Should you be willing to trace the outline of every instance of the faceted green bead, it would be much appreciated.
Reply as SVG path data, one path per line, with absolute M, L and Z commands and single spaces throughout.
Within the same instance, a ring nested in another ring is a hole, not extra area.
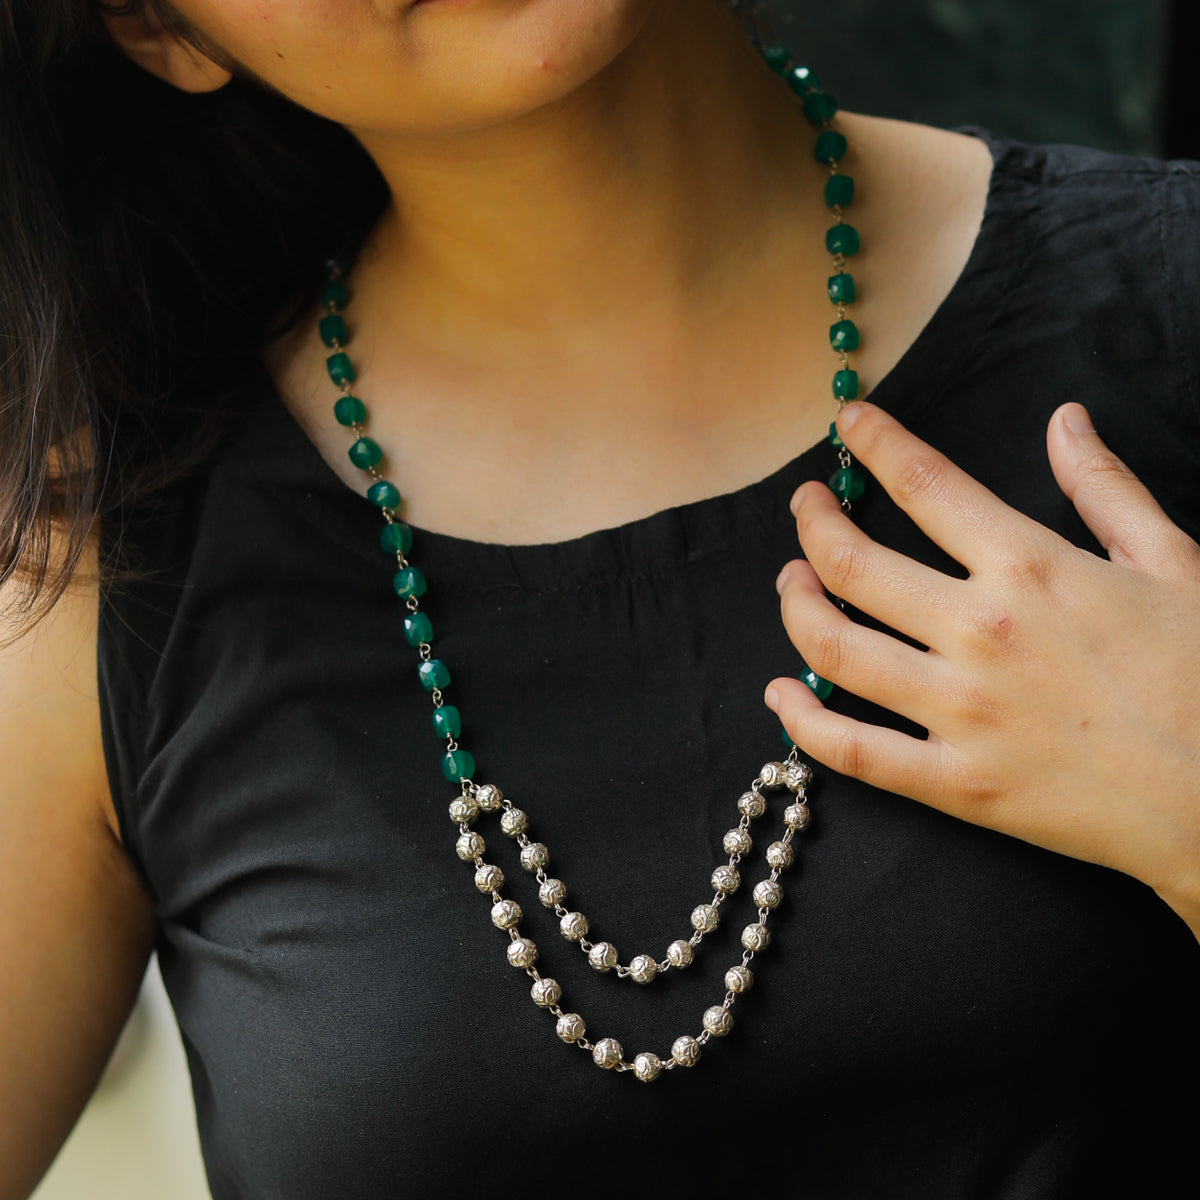
M 432 623 L 427 615 L 421 612 L 406 614 L 403 624 L 404 637 L 408 645 L 414 648 L 432 641 L 433 633 Z
M 850 320 L 841 320 L 833 324 L 830 328 L 830 342 L 833 349 L 839 352 L 851 352 L 857 350 L 860 344 L 860 336 L 856 325 Z
M 330 280 L 322 290 L 320 300 L 322 306 L 328 309 L 342 308 L 348 303 L 348 291 L 344 284 L 337 280 Z
M 786 730 L 781 728 L 781 739 L 785 747 L 790 750 L 795 748 L 795 743 Z
M 836 421 L 829 425 L 829 442 L 833 447 L 838 449 L 842 448 L 844 444 L 839 434 Z
M 857 398 L 859 393 L 859 378 L 856 371 L 849 369 L 841 369 L 835 373 L 832 387 L 834 398 L 840 400 L 853 400 Z
M 381 508 L 394 509 L 400 504 L 401 494 L 394 484 L 385 480 L 374 483 L 367 491 L 367 497 L 372 503 Z
M 459 749 L 445 753 L 442 762 L 443 776 L 451 783 L 458 783 L 472 778 L 476 768 L 473 756 L 465 750 Z
M 806 66 L 797 66 L 787 72 L 785 78 L 793 92 L 802 97 L 814 90 L 819 90 L 820 82 L 816 74 Z
M 818 91 L 811 91 L 804 97 L 803 108 L 804 114 L 811 123 L 819 126 L 832 119 L 838 111 L 838 106 L 835 98 L 829 93 Z
M 435 733 L 441 737 L 452 737 L 456 738 L 461 734 L 462 724 L 459 710 L 454 706 L 448 704 L 434 710 L 432 717 L 432 722 Z
M 839 132 L 832 130 L 825 130 L 818 137 L 814 151 L 814 156 L 818 162 L 827 163 L 840 161 L 847 154 L 848 146 L 846 138 Z
M 423 574 L 418 568 L 411 566 L 406 566 L 397 571 L 393 578 L 393 585 L 396 595 L 403 599 L 415 598 L 424 595 L 427 589 L 427 582 Z
M 337 385 L 354 382 L 356 378 L 356 373 L 347 353 L 339 352 L 327 357 L 327 367 L 331 380 Z
M 826 247 L 830 254 L 836 255 L 851 256 L 859 252 L 861 245 L 860 235 L 854 226 L 844 223 L 839 223 L 828 230 L 826 236 Z
M 827 700 L 834 690 L 834 685 L 829 681 L 821 677 L 809 668 L 806 667 L 799 677 L 801 681 L 812 690 L 821 701 Z
M 836 470 L 830 478 L 829 485 L 832 491 L 841 499 L 852 501 L 859 499 L 864 493 L 866 484 L 864 474 L 854 467 L 843 467 Z
M 450 672 L 441 660 L 433 659 L 419 664 L 418 671 L 420 681 L 425 690 L 432 691 L 446 688 L 450 682 Z
M 334 415 L 339 424 L 348 427 L 365 422 L 367 415 L 366 405 L 357 397 L 352 395 L 343 395 L 334 404 Z
M 839 173 L 830 176 L 825 185 L 825 201 L 828 206 L 845 208 L 850 206 L 854 200 L 855 190 L 855 183 L 853 177 Z
M 828 281 L 828 292 L 831 302 L 835 304 L 850 304 L 855 302 L 857 298 L 855 282 L 851 274 L 842 273 L 830 277 Z
M 775 71 L 782 72 L 788 69 L 792 61 L 792 57 L 786 46 L 775 44 L 769 44 L 761 47 L 761 54 L 766 63 Z
M 338 344 L 345 344 L 348 340 L 345 319 L 340 314 L 331 314 L 321 318 L 319 325 L 319 331 L 321 339 L 328 348 Z
M 400 554 L 406 555 L 411 549 L 413 541 L 413 535 L 411 527 L 404 522 L 394 521 L 383 527 L 380 534 L 380 543 L 384 553 L 389 555 Z
M 369 437 L 361 437 L 352 444 L 347 453 L 353 465 L 364 470 L 376 465 L 382 460 L 383 452 L 378 443 Z

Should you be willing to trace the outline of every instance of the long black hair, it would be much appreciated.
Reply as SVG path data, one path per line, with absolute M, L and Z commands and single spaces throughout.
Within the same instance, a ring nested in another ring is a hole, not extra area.
M 263 344 L 293 323 L 317 288 L 325 256 L 359 242 L 386 203 L 386 187 L 367 155 L 345 131 L 242 77 L 208 96 L 182 94 L 134 66 L 113 46 L 90 0 L 0 0 L 0 587 L 18 571 L 27 586 L 5 589 L 21 627 L 48 609 L 64 589 L 99 518 L 113 517 L 205 459 L 234 415 L 229 391 Z M 131 12 L 148 3 L 171 17 L 159 0 L 106 1 L 112 11 Z

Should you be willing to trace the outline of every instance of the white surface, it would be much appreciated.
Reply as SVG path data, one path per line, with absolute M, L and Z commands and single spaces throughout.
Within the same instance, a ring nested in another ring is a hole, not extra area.
M 155 961 L 150 966 L 139 1000 L 98 1089 L 33 1200 L 210 1200 L 201 1163 L 185 1055 Z

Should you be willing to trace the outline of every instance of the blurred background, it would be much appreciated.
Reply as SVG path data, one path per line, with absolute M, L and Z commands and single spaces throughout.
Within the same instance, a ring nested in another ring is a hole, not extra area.
M 1071 141 L 1124 152 L 1200 158 L 1200 106 L 1193 66 L 1200 48 L 1200 0 L 991 0 L 762 0 L 758 7 L 797 56 L 810 64 L 848 108 L 943 126 L 977 123 L 1013 137 L 1039 141 Z M 202 1200 L 206 1198 L 182 1048 L 154 965 L 139 1005 L 94 1099 L 35 1200 Z

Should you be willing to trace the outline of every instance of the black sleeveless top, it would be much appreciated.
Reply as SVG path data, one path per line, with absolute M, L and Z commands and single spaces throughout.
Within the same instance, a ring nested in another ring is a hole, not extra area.
M 597 1068 L 555 1036 L 553 1017 L 537 1008 L 455 846 L 439 749 L 378 538 L 378 512 L 339 483 L 260 376 L 244 385 L 252 414 L 205 475 L 175 489 L 136 523 L 133 543 L 145 576 L 103 601 L 99 677 L 111 781 L 127 851 L 157 898 L 161 966 L 187 1047 L 210 1186 L 217 1200 L 632 1194 L 918 1198 L 1097 1196 L 1200 1177 L 1192 1146 L 1200 1062 L 1200 950 L 1181 920 L 1133 879 L 1030 847 L 817 769 L 813 819 L 731 1037 L 708 1044 L 699 1065 L 649 1085 Z M 798 665 L 780 622 L 773 578 L 797 547 L 787 499 L 802 480 L 829 476 L 833 451 L 820 444 L 758 484 L 556 545 L 502 547 L 418 532 L 413 557 L 432 580 L 426 606 L 479 769 L 525 809 L 576 905 L 627 958 L 687 936 L 742 792 L 764 761 L 783 755 L 778 725 L 760 700 L 765 681 Z M 1200 534 L 1200 168 L 993 143 L 997 163 L 981 239 L 951 296 L 874 398 L 1018 508 L 1083 545 L 1095 545 L 1052 478 L 1043 446 L 1048 415 L 1068 397 L 1086 401 L 1100 430 L 1192 537 Z M 590 1032 L 663 1055 L 723 995 L 723 972 L 738 959 L 765 830 L 720 926 L 691 966 L 645 988 L 594 973 L 541 905 L 511 843 L 489 819 L 480 828 L 552 976 Z M 871 536 L 945 570 L 955 568 L 873 487 L 855 511 Z M 842 693 L 830 702 L 855 715 L 895 721 Z

